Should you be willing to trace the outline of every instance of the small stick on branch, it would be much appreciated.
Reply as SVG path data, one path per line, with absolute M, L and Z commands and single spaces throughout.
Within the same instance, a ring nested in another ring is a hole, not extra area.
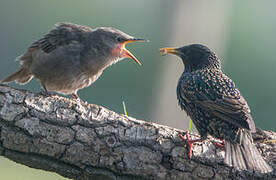
M 192 159 L 188 159 L 186 145 L 177 135 L 183 131 L 165 126 L 136 119 L 116 113 L 98 105 L 84 104 L 77 101 L 58 96 L 48 97 L 33 93 L 4 86 L 0 86 L 0 155 L 30 167 L 55 172 L 65 177 L 72 178 L 77 180 L 94 179 L 177 179 L 276 179 L 275 171 L 270 174 L 261 174 L 245 171 L 238 171 L 224 165 L 223 160 L 224 152 L 213 145 L 210 140 L 194 145 Z M 276 139 L 276 132 L 259 130 L 254 136 L 257 146 L 264 157 L 272 167 L 276 169 L 276 143 L 269 143 L 271 139 Z M 268 140 L 267 143 L 261 143 L 264 139 Z M 198 135 L 191 135 L 193 139 Z

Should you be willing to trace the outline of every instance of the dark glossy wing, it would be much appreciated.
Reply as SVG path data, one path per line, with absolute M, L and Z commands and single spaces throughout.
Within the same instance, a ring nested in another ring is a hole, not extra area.
M 255 127 L 254 123 L 250 114 L 250 110 L 247 103 L 238 90 L 232 80 L 222 73 L 218 71 L 214 72 L 208 72 L 203 73 L 199 75 L 186 76 L 182 76 L 179 91 L 180 89 L 180 96 L 187 101 L 194 103 L 209 113 L 238 127 L 249 129 L 252 131 L 255 131 Z
M 39 48 L 43 50 L 44 52 L 49 53 L 57 48 L 57 47 L 70 44 L 71 43 L 81 43 L 84 37 L 83 36 L 84 32 L 92 31 L 91 27 L 82 26 L 74 24 L 68 23 L 57 23 L 53 29 L 47 34 L 42 38 L 38 40 L 31 45 L 29 49 Z

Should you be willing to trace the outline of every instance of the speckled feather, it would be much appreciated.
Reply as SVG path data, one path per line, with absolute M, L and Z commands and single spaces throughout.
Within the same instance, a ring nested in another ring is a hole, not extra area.
M 255 126 L 251 116 L 249 107 L 232 80 L 223 74 L 221 70 L 213 68 L 208 69 L 199 70 L 191 72 L 184 72 L 181 77 L 178 84 L 177 89 L 178 100 L 181 107 L 183 109 L 192 117 L 193 121 L 201 135 L 205 137 L 210 134 L 217 138 L 224 139 L 228 139 L 234 142 L 239 128 L 244 128 L 255 132 Z M 234 130 L 229 133 L 229 128 Z M 225 128 L 218 128 L 223 127 Z
M 199 44 L 194 44 L 171 50 L 171 52 L 181 57 L 185 66 L 185 70 L 179 80 L 177 87 L 177 96 L 180 107 L 185 110 L 192 120 L 203 139 L 207 137 L 208 134 L 220 139 L 225 140 L 226 153 L 224 162 L 230 166 L 233 166 L 239 169 L 248 169 L 266 173 L 272 171 L 271 167 L 265 162 L 255 146 L 250 133 L 255 132 L 255 124 L 250 114 L 250 110 L 248 104 L 239 91 L 232 80 L 222 72 L 220 59 L 207 47 Z

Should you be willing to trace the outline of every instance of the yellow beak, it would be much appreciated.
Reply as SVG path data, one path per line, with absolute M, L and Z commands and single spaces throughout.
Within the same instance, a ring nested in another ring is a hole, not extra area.
M 124 57 L 133 59 L 135 62 L 141 66 L 142 64 L 130 51 L 125 48 L 125 45 L 129 43 L 136 42 L 147 42 L 147 40 L 143 39 L 132 39 L 130 40 L 124 41 L 122 44 L 122 46 L 123 54 L 122 54 Z
M 162 56 L 169 54 L 176 54 L 176 56 L 179 52 L 175 49 L 177 48 L 162 48 L 161 47 L 160 52 Z

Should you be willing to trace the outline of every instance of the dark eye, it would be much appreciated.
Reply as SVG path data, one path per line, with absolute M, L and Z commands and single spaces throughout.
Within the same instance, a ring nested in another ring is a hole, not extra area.
M 125 40 L 121 37 L 117 37 L 117 41 L 119 42 L 123 42 Z

